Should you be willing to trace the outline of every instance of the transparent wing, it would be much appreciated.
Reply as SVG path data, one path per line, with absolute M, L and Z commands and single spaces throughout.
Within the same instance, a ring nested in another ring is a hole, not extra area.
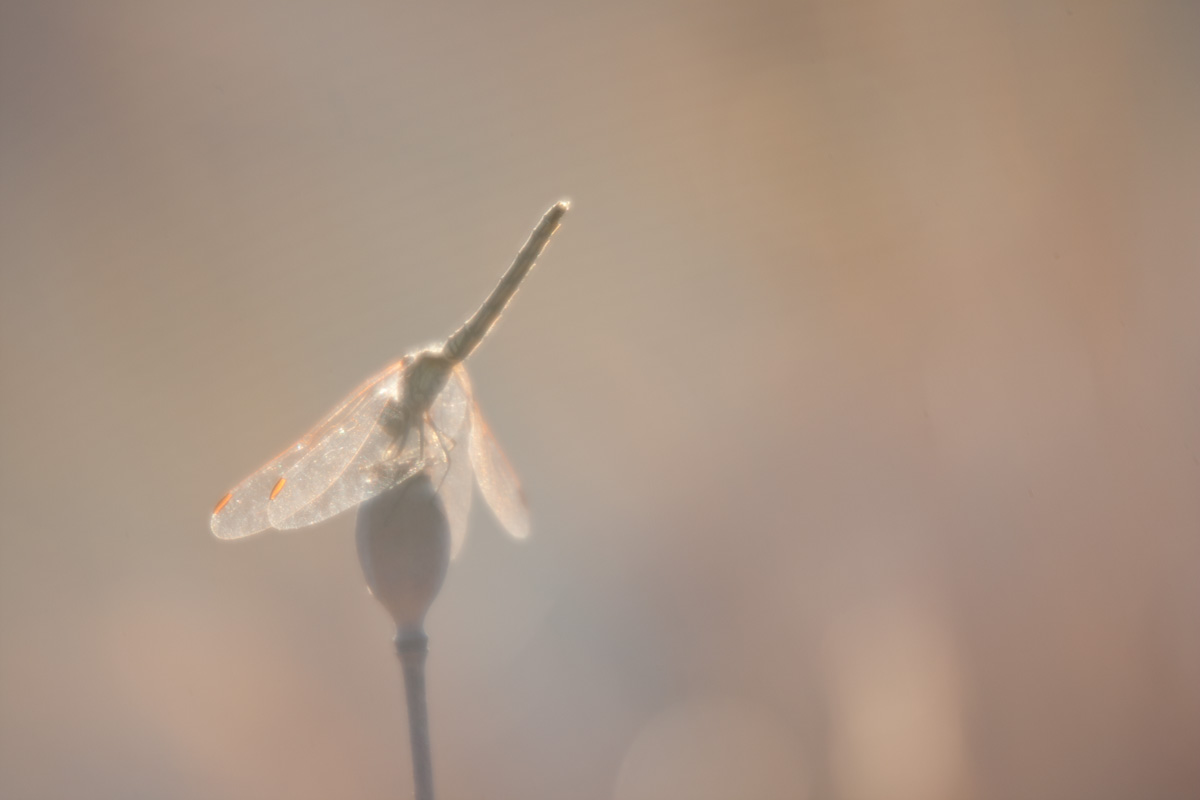
M 292 515 L 306 503 L 323 493 L 361 448 L 377 424 L 380 414 L 389 401 L 398 401 L 402 385 L 400 377 L 411 359 L 405 358 L 367 380 L 300 440 L 239 484 L 219 502 L 211 518 L 211 529 L 221 539 L 242 538 L 276 525 L 274 521 L 280 518 L 277 505 L 282 501 L 288 503 Z
M 439 395 L 432 408 L 432 419 L 439 442 L 446 450 L 446 462 L 440 473 L 432 475 L 447 516 L 451 538 L 451 558 L 457 557 L 465 540 L 472 498 L 473 482 L 473 469 L 469 452 L 471 389 L 465 369 L 460 365 L 455 368 L 446 387 Z
M 372 387 L 363 402 L 337 425 L 329 427 L 323 438 L 285 473 L 285 480 L 268 505 L 268 515 L 271 525 L 278 529 L 290 529 L 313 524 L 336 514 L 391 485 L 389 476 L 374 468 L 380 466 L 393 443 L 393 436 L 380 422 L 386 408 L 399 402 L 402 389 L 402 370 L 387 376 Z
M 436 485 L 456 486 L 459 469 L 450 470 L 450 455 L 467 415 L 466 399 L 461 386 L 452 377 L 436 398 L 430 413 L 418 429 L 411 432 L 397 453 L 393 436 L 386 426 L 377 424 L 372 427 L 356 452 L 329 486 L 291 514 L 282 508 L 278 515 L 273 504 L 270 510 L 272 524 L 278 529 L 291 529 L 311 525 L 354 507 L 422 471 L 429 472 Z M 446 511 L 453 521 L 457 507 L 452 498 Z M 367 409 L 365 405 L 358 413 L 365 416 Z M 298 462 L 294 469 L 298 473 L 302 466 Z M 447 485 L 448 478 L 457 479 Z M 281 494 L 276 503 L 284 498 Z
M 530 529 L 528 506 L 515 471 L 500 447 L 483 418 L 477 404 L 472 402 L 470 424 L 470 453 L 476 480 L 484 498 L 505 529 L 515 538 L 522 539 L 528 536 Z
M 332 458 L 342 459 L 350 455 L 335 478 L 324 488 L 311 496 L 296 509 L 271 504 L 269 514 L 273 527 L 283 530 L 303 527 L 317 523 L 358 505 L 429 466 L 429 460 L 439 456 L 428 449 L 422 454 L 421 439 L 411 434 L 398 454 L 393 448 L 395 441 L 391 433 L 378 422 L 378 418 L 354 451 L 355 441 L 351 439 L 334 444 Z M 301 464 L 292 469 L 299 474 Z

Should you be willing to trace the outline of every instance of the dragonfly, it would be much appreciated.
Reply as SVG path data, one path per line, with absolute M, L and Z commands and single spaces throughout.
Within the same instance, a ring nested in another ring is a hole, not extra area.
M 298 441 L 222 496 L 212 512 L 211 530 L 220 539 L 238 539 L 270 529 L 287 530 L 312 525 L 347 510 L 419 474 L 428 474 L 442 501 L 450 527 L 453 553 L 463 544 L 474 485 L 502 525 L 515 538 L 526 538 L 530 527 L 528 506 L 515 472 L 478 408 L 463 362 L 483 341 L 548 243 L 570 205 L 562 200 L 547 211 L 500 281 L 479 309 L 442 344 L 413 351 L 366 381 Z

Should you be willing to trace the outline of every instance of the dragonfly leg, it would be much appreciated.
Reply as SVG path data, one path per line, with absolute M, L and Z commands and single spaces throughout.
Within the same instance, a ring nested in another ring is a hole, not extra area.
M 394 436 L 391 444 L 388 448 L 385 454 L 385 458 L 390 460 L 395 458 L 401 454 L 408 439 L 409 431 L 406 430 Z
M 425 419 L 436 440 L 438 445 L 446 459 L 449 460 L 450 451 L 454 449 L 456 445 L 455 440 L 439 431 L 433 423 L 432 416 L 427 412 Z M 448 448 L 446 444 L 447 440 L 450 443 Z
M 454 448 L 455 442 L 442 434 L 433 423 L 431 414 L 425 413 L 425 420 L 442 453 L 442 458 L 447 467 L 434 491 L 440 491 L 442 486 L 449 472 L 450 451 Z M 447 438 L 451 442 L 450 447 L 445 446 Z M 422 426 L 422 431 L 424 430 L 424 426 Z

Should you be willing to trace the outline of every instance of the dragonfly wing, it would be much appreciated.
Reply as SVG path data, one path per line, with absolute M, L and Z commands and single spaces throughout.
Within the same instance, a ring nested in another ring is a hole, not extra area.
M 452 441 L 457 441 L 458 435 L 468 421 L 472 398 L 472 391 L 466 369 L 460 364 L 454 368 L 445 386 L 434 401 L 431 411 L 431 419 L 440 434 L 451 437 Z
M 477 405 L 472 403 L 470 425 L 470 453 L 476 479 L 484 498 L 503 527 L 515 538 L 525 539 L 530 531 L 529 509 L 514 469 L 491 432 Z
M 244 480 L 221 500 L 212 516 L 211 529 L 219 539 L 237 539 L 254 534 L 271 527 L 268 515 L 268 507 L 270 494 L 281 476 L 309 450 L 305 440 L 301 440 L 278 457 Z
M 358 494 L 358 500 L 351 499 L 355 493 L 379 485 L 370 481 L 371 473 L 364 467 L 379 465 L 392 441 L 392 436 L 380 423 L 385 411 L 399 402 L 402 390 L 401 371 L 395 371 L 376 383 L 367 393 L 367 397 L 335 425 L 329 426 L 324 435 L 304 456 L 289 468 L 268 506 L 268 514 L 273 528 L 286 529 L 312 524 L 342 511 L 369 495 Z M 379 486 L 374 493 L 387 487 Z
M 428 418 L 404 440 L 401 452 L 394 452 L 395 439 L 386 426 L 376 424 L 369 432 L 359 448 L 341 472 L 326 489 L 288 517 L 275 522 L 276 528 L 289 529 L 311 525 L 349 509 L 394 486 L 423 470 L 431 475 L 435 485 L 444 484 L 447 477 L 457 477 L 457 470 L 451 475 L 450 456 L 467 416 L 467 398 L 462 385 L 452 377 L 435 400 Z M 458 510 L 455 502 L 442 498 L 453 521 Z M 358 413 L 365 416 L 369 409 L 365 405 Z
M 380 404 L 381 394 L 398 393 L 400 385 L 399 377 L 409 360 L 403 359 L 366 381 L 300 440 L 239 484 L 220 501 L 212 514 L 211 527 L 217 538 L 231 539 L 244 537 L 272 527 L 276 518 L 275 504 L 285 493 L 294 500 L 300 495 L 292 484 L 302 469 L 319 464 L 324 464 L 322 473 L 329 481 L 336 459 L 329 457 L 327 450 L 346 446 L 346 429 L 358 434 L 365 417 L 379 418 L 374 408 Z M 312 481 L 321 479 L 315 475 L 309 482 L 308 492 L 313 493 Z
M 439 441 L 447 450 L 447 462 L 439 474 L 432 476 L 448 520 L 451 537 L 451 558 L 457 557 L 465 540 L 472 498 L 473 482 L 473 469 L 469 451 L 471 392 L 466 370 L 459 364 L 434 404 L 431 415 Z
M 392 452 L 394 440 L 384 426 L 377 424 L 331 484 L 289 516 L 275 520 L 274 526 L 282 530 L 304 527 L 327 519 L 355 506 L 396 485 L 426 467 L 426 462 L 422 459 L 420 439 L 411 435 L 398 455 Z

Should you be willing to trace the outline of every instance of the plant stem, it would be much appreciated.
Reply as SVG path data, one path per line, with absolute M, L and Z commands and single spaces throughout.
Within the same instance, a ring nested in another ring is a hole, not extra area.
M 409 724 L 415 794 L 415 800 L 433 800 L 432 768 L 425 680 L 425 666 L 428 652 L 427 637 L 423 631 L 398 633 L 395 641 L 404 675 Z

